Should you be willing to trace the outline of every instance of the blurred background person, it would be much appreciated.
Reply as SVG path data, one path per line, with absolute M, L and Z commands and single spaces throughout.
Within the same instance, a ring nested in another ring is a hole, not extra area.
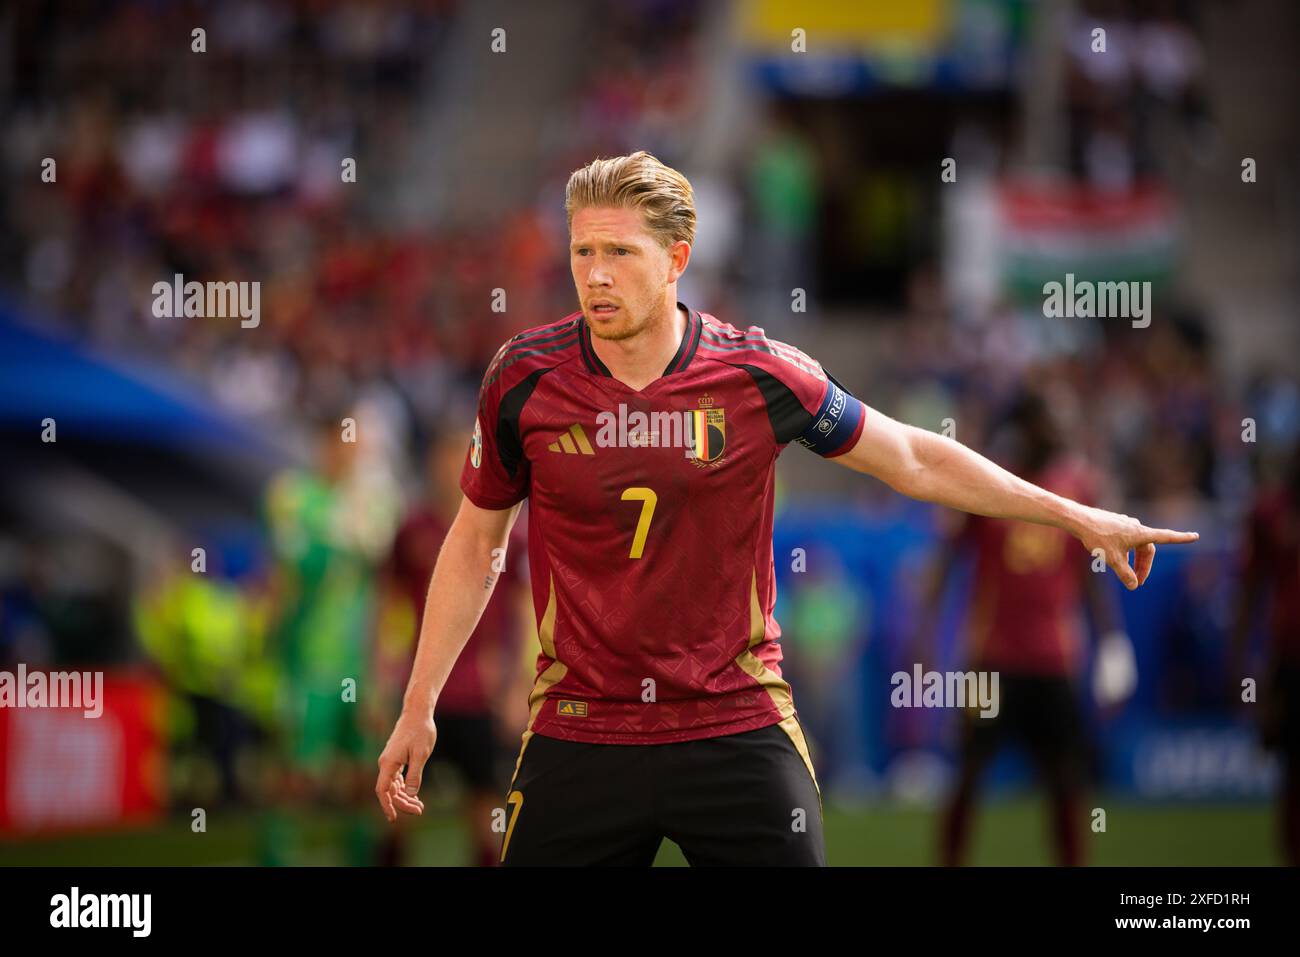
M 871 777 L 864 749 L 859 718 L 862 708 L 861 663 L 870 630 L 870 608 L 854 585 L 841 557 L 835 551 L 816 549 L 793 560 L 797 564 L 782 592 L 789 610 L 783 642 L 792 650 L 789 660 L 782 666 L 790 685 L 803 690 L 798 717 L 807 735 L 822 792 L 861 793 Z
M 379 830 L 360 809 L 360 800 L 367 794 L 366 761 L 371 743 L 360 703 L 377 694 L 370 672 L 378 547 L 384 547 L 391 536 L 384 491 L 363 479 L 366 430 L 346 425 L 350 420 L 339 414 L 320 414 L 315 421 L 316 468 L 308 471 L 293 469 L 280 474 L 270 484 L 266 507 L 276 563 L 277 618 L 272 625 L 272 642 L 280 661 L 283 795 L 291 805 L 321 801 L 351 809 L 346 846 L 354 863 L 370 863 Z M 292 846 L 291 816 L 272 821 L 267 836 L 268 863 L 282 863 L 282 846 Z
M 1098 685 L 1102 703 L 1110 704 L 1127 696 L 1136 682 L 1128 638 L 1121 631 L 1105 579 L 1094 572 L 1069 535 L 1050 527 L 972 517 L 961 520 L 960 529 L 932 572 L 926 608 L 936 609 L 959 552 L 973 552 L 974 603 L 968 612 L 964 669 L 999 675 L 997 713 L 985 716 L 977 703 L 961 711 L 960 754 L 956 780 L 944 814 L 941 841 L 942 862 L 949 867 L 964 861 L 980 777 L 1007 739 L 1025 746 L 1048 798 L 1053 849 L 1058 864 L 1073 866 L 1083 863 L 1082 835 L 1087 824 L 1082 800 L 1091 775 L 1091 754 L 1078 696 L 1083 646 L 1082 609 L 1087 597 L 1098 634 L 1103 635 L 1105 680 Z M 1052 491 L 1091 505 L 1096 498 L 1095 481 L 1063 445 L 1058 426 L 1043 396 L 1030 391 L 1018 397 L 992 441 L 1009 471 Z M 927 627 L 921 661 L 933 667 L 935 658 Z
M 162 559 L 153 565 L 155 575 L 134 603 L 134 622 L 142 647 L 158 667 L 170 692 L 166 712 L 170 737 L 172 799 L 178 807 L 256 804 L 265 797 L 252 773 L 275 731 L 274 698 L 278 674 L 267 644 L 270 603 L 246 552 L 233 541 L 204 554 L 202 570 L 182 570 Z
M 1236 709 L 1245 710 L 1244 678 L 1258 676 L 1250 710 L 1258 709 L 1258 722 L 1264 743 L 1282 761 L 1282 780 L 1278 795 L 1277 832 L 1284 860 L 1291 866 L 1300 866 L 1300 445 L 1295 446 L 1281 481 L 1261 489 L 1248 515 L 1240 572 L 1238 598 L 1227 670 L 1229 700 Z M 1250 637 L 1256 619 L 1263 618 L 1266 644 L 1263 656 L 1252 654 Z

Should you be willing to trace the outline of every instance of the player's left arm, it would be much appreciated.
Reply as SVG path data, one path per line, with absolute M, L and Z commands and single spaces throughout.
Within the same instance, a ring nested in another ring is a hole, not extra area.
M 834 456 L 834 461 L 854 470 L 875 476 L 903 495 L 988 517 L 1017 519 L 1061 528 L 1078 538 L 1091 554 L 1100 549 L 1109 565 L 1128 589 L 1135 589 L 1146 580 L 1152 565 L 1157 545 L 1196 542 L 1198 533 L 1146 527 L 1138 519 L 1082 504 L 1053 493 L 1021 479 L 953 439 L 899 422 L 863 405 L 864 418 L 857 441 L 845 451 Z M 1136 554 L 1135 568 L 1129 564 L 1128 552 Z

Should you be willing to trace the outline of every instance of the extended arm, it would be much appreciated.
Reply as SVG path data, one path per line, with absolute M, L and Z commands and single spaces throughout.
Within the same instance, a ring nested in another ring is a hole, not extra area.
M 1198 533 L 1149 528 L 1134 518 L 1086 506 L 1026 482 L 953 439 L 900 423 L 868 407 L 860 438 L 850 450 L 832 459 L 852 469 L 877 477 L 899 493 L 987 517 L 1016 519 L 1059 527 L 1078 538 L 1090 553 L 1100 549 L 1109 565 L 1129 590 L 1138 587 L 1149 575 L 1157 544 L 1196 542 Z M 1136 552 L 1136 570 L 1129 564 L 1128 551 Z

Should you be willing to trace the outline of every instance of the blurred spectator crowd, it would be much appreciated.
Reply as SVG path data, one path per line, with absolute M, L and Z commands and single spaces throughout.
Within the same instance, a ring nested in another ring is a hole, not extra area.
M 701 5 L 670 0 L 617 4 L 593 23 L 587 78 L 555 115 L 573 117 L 534 171 L 538 200 L 502 221 L 458 227 L 396 225 L 386 213 L 385 193 L 415 139 L 460 2 L 453 0 L 358 2 L 222 0 L 210 3 L 98 3 L 73 15 L 39 4 L 9 15 L 14 59 L 4 149 L 3 284 L 29 306 L 109 353 L 148 357 L 199 383 L 221 406 L 267 426 L 310 433 L 330 413 L 367 400 L 391 421 L 380 514 L 367 535 L 392 539 L 402 511 L 395 488 L 410 490 L 424 444 L 445 422 L 469 423 L 481 371 L 505 338 L 522 328 L 556 319 L 573 309 L 561 196 L 568 172 L 593 158 L 645 147 L 672 164 L 689 156 L 707 52 L 700 49 Z M 868 402 L 903 420 L 936 429 L 955 412 L 958 439 L 979 448 L 1003 406 L 1028 384 L 1051 398 L 1077 451 L 1113 480 L 1105 504 L 1172 528 L 1207 519 L 1230 544 L 1256 487 L 1277 480 L 1300 433 L 1300 391 L 1287 370 L 1263 370 L 1246 381 L 1229 380 L 1215 362 L 1216 324 L 1193 304 L 1167 301 L 1142 333 L 1090 323 L 1050 327 L 1033 310 L 1004 303 L 986 315 L 954 319 L 938 264 L 923 261 L 912 268 L 903 307 L 865 329 L 871 357 L 848 368 L 832 354 L 817 356 Z M 1080 178 L 1116 190 L 1161 168 L 1157 123 L 1168 114 L 1205 128 L 1201 54 L 1190 28 L 1167 3 L 1134 20 L 1125 5 L 1096 3 L 1068 29 L 1069 168 Z M 744 326 L 740 292 L 726 281 L 746 278 L 745 256 L 761 255 L 767 280 L 806 262 L 817 212 L 816 143 L 784 120 L 725 176 L 700 178 L 702 294 L 719 318 Z M 226 657 L 206 668 L 185 661 L 183 691 L 265 717 L 267 690 L 246 623 L 270 617 L 264 593 L 194 583 L 193 605 L 159 603 L 141 619 L 142 644 L 167 666 L 157 638 L 168 617 L 198 616 L 204 652 Z M 263 322 L 255 333 L 231 322 L 160 319 L 151 315 L 152 286 L 179 273 L 187 279 L 260 280 Z M 788 336 L 812 354 L 834 335 L 810 314 Z M 11 597 L 1 636 L 34 617 L 39 596 Z M 1101 16 L 1115 58 L 1087 57 L 1091 25 Z M 385 547 L 371 544 L 353 559 L 362 576 L 377 575 Z M 498 286 L 522 305 L 495 314 L 489 295 Z M 206 53 L 189 55 L 196 24 L 206 24 Z M 44 157 L 58 161 L 55 184 L 38 179 Z M 1259 425 L 1256 443 L 1241 438 L 1247 416 Z M 736 238 L 730 249 L 711 246 L 710 232 Z M 198 711 L 192 722 L 221 724 L 222 714 Z M 794 267 L 780 253 L 791 242 L 801 247 Z M 1226 632 L 1230 612 L 1224 604 L 1211 612 Z M 347 158 L 356 159 L 356 183 L 341 175 Z M 240 687 L 216 687 L 223 675 Z

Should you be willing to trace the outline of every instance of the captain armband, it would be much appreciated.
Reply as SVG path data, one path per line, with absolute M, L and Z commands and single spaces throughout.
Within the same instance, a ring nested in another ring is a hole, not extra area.
M 844 453 L 853 448 L 862 431 L 866 409 L 864 404 L 841 386 L 828 374 L 828 388 L 823 402 L 807 428 L 794 441 L 825 457 L 833 457 Z

